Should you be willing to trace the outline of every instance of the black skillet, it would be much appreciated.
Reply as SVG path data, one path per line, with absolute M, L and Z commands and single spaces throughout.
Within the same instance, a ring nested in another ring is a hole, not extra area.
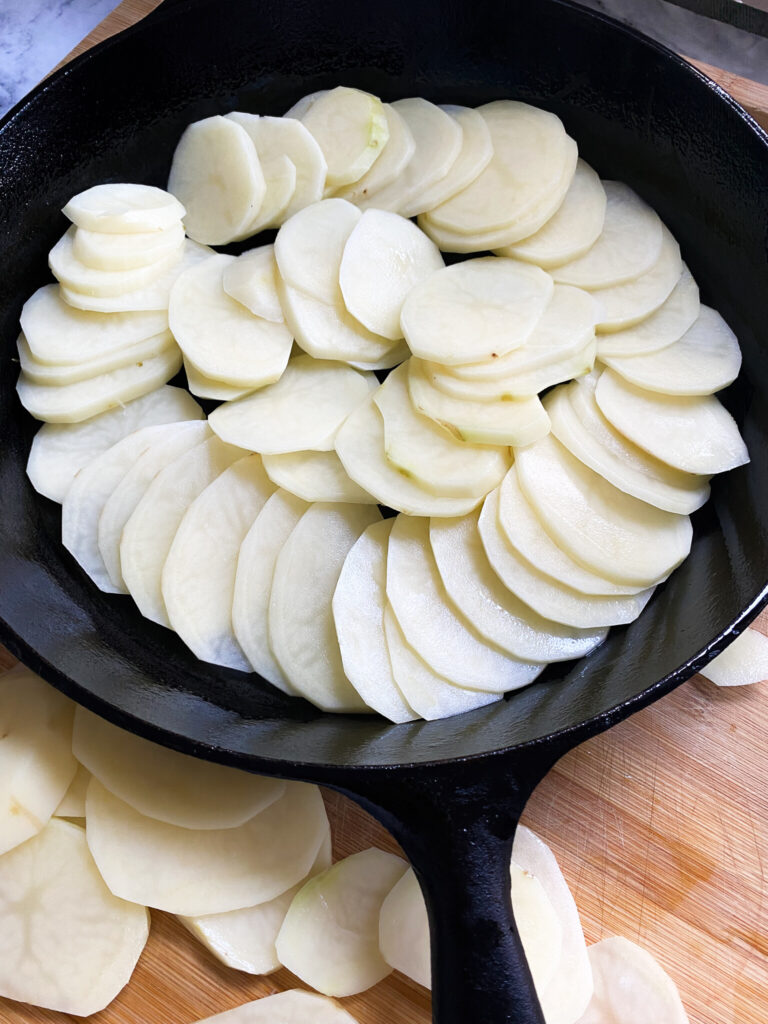
M 509 905 L 508 858 L 514 829 L 530 791 L 563 752 L 661 696 L 694 673 L 741 631 L 768 599 L 768 443 L 768 354 L 765 341 L 768 328 L 768 139 L 726 95 L 671 53 L 615 23 L 558 0 L 532 2 L 387 0 L 366 4 L 344 0 L 196 0 L 164 7 L 136 28 L 98 47 L 39 87 L 0 126 L 0 359 L 0 637 L 14 653 L 73 698 L 129 729 L 186 752 L 255 771 L 319 782 L 342 790 L 378 817 L 399 840 L 414 864 L 429 904 L 435 968 L 434 1013 L 440 1024 L 531 1024 L 542 1020 L 521 953 Z M 391 726 L 376 717 L 331 716 L 280 694 L 259 679 L 198 663 L 171 633 L 140 618 L 128 599 L 98 593 L 59 544 L 59 508 L 35 494 L 23 474 L 34 425 L 15 399 L 15 341 L 21 302 L 47 278 L 46 252 L 66 227 L 59 210 L 73 193 L 105 179 L 164 183 L 174 145 L 188 121 L 233 108 L 279 114 L 308 91 L 341 83 L 363 87 L 388 99 L 411 95 L 474 105 L 499 97 L 516 97 L 555 110 L 601 175 L 630 182 L 661 214 L 678 238 L 705 300 L 717 306 L 740 337 L 745 357 L 741 380 L 725 394 L 750 448 L 752 464 L 715 481 L 712 500 L 696 517 L 692 556 L 659 591 L 636 624 L 612 631 L 606 644 L 586 661 L 553 667 L 544 679 L 499 705 L 441 722 Z

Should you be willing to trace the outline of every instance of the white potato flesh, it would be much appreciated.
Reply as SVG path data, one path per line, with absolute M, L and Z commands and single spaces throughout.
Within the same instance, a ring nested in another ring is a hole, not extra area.
M 697 319 L 700 309 L 699 290 L 687 266 L 683 263 L 683 272 L 671 293 L 662 305 L 652 314 L 633 326 L 598 337 L 598 354 L 601 359 L 610 356 L 620 357 L 642 355 L 658 351 L 676 342 L 687 332 Z
M 153 358 L 175 344 L 172 336 L 168 330 L 126 347 L 78 364 L 60 365 L 41 363 L 36 360 L 23 333 L 19 337 L 17 344 L 20 366 L 27 379 L 36 384 L 59 386 L 79 382 L 104 373 Z
M 418 360 L 411 360 L 409 368 L 409 392 L 413 406 L 420 413 L 432 419 L 464 442 L 482 445 L 496 445 L 523 446 L 531 444 L 545 437 L 550 429 L 549 418 L 537 396 L 494 401 L 475 401 L 448 395 L 432 385 Z
M 768 679 L 768 638 L 754 628 L 748 628 L 728 644 L 725 650 L 700 670 L 701 674 L 720 687 L 751 685 Z
M 307 112 L 314 102 L 330 90 L 318 90 L 304 96 L 294 103 L 288 111 L 282 117 L 292 119 L 296 118 L 300 119 Z
M 509 590 L 544 618 L 576 628 L 591 629 L 627 623 L 636 620 L 650 598 L 652 591 L 646 590 L 636 594 L 622 595 L 585 594 L 544 573 L 525 558 L 513 547 L 498 520 L 499 491 L 495 489 L 487 497 L 479 518 L 479 529 L 484 549 L 494 571 Z
M 444 520 L 431 520 L 429 534 L 431 546 L 442 582 L 450 599 L 481 636 L 513 657 L 536 662 L 562 661 L 587 655 L 605 639 L 607 631 L 603 629 L 575 630 L 542 618 L 509 591 L 494 572 L 485 553 L 478 529 L 478 514 L 474 513 L 466 517 Z
M 197 397 L 217 401 L 228 402 L 246 396 L 256 389 L 250 386 L 244 387 L 235 386 L 211 378 L 200 371 L 189 359 L 184 359 L 184 367 L 189 391 Z
M 203 415 L 201 408 L 187 392 L 180 388 L 166 386 L 157 389 L 144 396 L 78 424 L 45 424 L 34 436 L 27 466 L 27 475 L 37 491 L 52 500 L 61 502 L 77 472 L 90 461 L 122 438 L 142 426 L 184 419 L 200 419 Z
M 213 437 L 183 454 L 159 472 L 148 487 L 125 524 L 120 545 L 120 563 L 124 582 L 142 614 L 153 621 L 169 627 L 170 623 L 162 596 L 161 581 L 162 570 L 178 527 L 188 507 L 201 492 L 244 453 L 241 449 L 228 445 Z
M 707 306 L 701 306 L 697 319 L 684 335 L 677 341 L 657 352 L 623 357 L 605 356 L 603 361 L 626 380 L 640 388 L 665 394 L 690 395 L 707 395 L 718 391 L 732 383 L 739 374 L 742 361 L 740 347 L 736 336 L 719 313 Z
M 255 518 L 275 488 L 267 476 L 259 455 L 251 454 L 240 459 L 223 472 L 197 496 L 184 513 L 169 549 L 161 574 L 162 597 L 171 626 L 196 656 L 203 661 L 246 672 L 252 669 L 235 636 L 232 623 L 232 607 L 237 563 L 240 547 Z
M 371 167 L 356 181 L 338 189 L 334 195 L 356 204 L 364 202 L 367 198 L 388 186 L 402 174 L 413 156 L 416 147 L 412 132 L 403 118 L 393 106 L 385 103 L 383 109 L 387 124 L 389 135 L 386 145 Z
M 625 329 L 644 320 L 655 312 L 671 294 L 681 277 L 683 269 L 679 246 L 669 231 L 663 226 L 663 238 L 660 256 L 652 268 L 635 280 L 599 290 L 595 294 L 599 309 L 597 331 L 601 333 L 608 333 Z
M 89 267 L 108 272 L 124 271 L 147 266 L 175 254 L 181 257 L 185 238 L 183 226 L 180 221 L 165 229 L 132 234 L 117 234 L 78 228 L 73 234 L 73 254 L 77 260 Z
M 277 938 L 276 947 L 280 962 L 304 982 L 328 996 L 348 996 L 364 991 L 383 979 L 392 969 L 380 954 L 378 938 L 381 904 L 408 868 L 403 858 L 372 848 L 348 857 L 306 883 L 293 900 Z
M 441 105 L 441 109 L 457 121 L 462 130 L 462 144 L 457 156 L 447 173 L 430 187 L 422 190 L 417 194 L 418 206 L 416 213 L 429 211 L 457 194 L 472 183 L 486 167 L 493 156 L 493 144 L 488 126 L 482 116 L 475 109 L 454 105 Z
M 411 515 L 455 516 L 465 514 L 473 509 L 481 499 L 480 494 L 470 497 L 456 497 L 434 494 L 391 464 L 386 458 L 384 423 L 382 416 L 371 395 L 351 414 L 340 429 L 335 440 L 336 451 L 348 475 L 380 503 Z
M 236 910 L 271 900 L 307 876 L 330 827 L 320 791 L 314 786 L 289 782 L 283 795 L 243 824 L 233 828 L 196 830 L 178 827 L 140 814 L 93 778 L 86 797 L 87 842 L 98 867 L 112 893 L 130 901 L 185 916 L 199 916 Z
M 570 185 L 561 205 L 548 221 L 534 234 L 514 244 L 498 250 L 498 254 L 531 262 L 545 269 L 549 269 L 583 256 L 594 244 L 603 230 L 606 208 L 606 193 L 598 174 L 584 161 L 579 159 Z
M 75 716 L 72 746 L 76 758 L 110 793 L 142 815 L 181 828 L 192 830 L 218 830 L 241 826 L 282 797 L 286 790 L 284 782 L 189 756 L 152 742 L 118 727 L 79 706 Z
M 603 181 L 607 201 L 603 230 L 596 242 L 584 255 L 552 269 L 552 275 L 556 282 L 573 285 L 591 290 L 605 288 L 631 281 L 650 270 L 659 259 L 662 247 L 663 225 L 657 214 L 628 186 L 620 182 Z
M 319 144 L 327 163 L 326 188 L 330 191 L 356 181 L 369 170 L 385 147 L 390 136 L 383 105 L 377 97 L 357 89 L 340 86 L 325 92 L 316 99 L 301 116 L 302 122 Z
M 198 1024 L 307 1024 L 308 1020 L 315 1024 L 357 1024 L 356 1020 L 335 1001 L 320 995 L 300 990 L 289 990 L 276 993 L 198 1022 Z
M 334 438 L 341 424 L 378 384 L 372 373 L 363 373 L 337 362 L 320 360 L 304 355 L 291 360 L 279 381 L 239 401 L 220 406 L 208 417 L 211 428 L 223 440 L 249 450 L 269 454 L 288 453 L 307 450 L 328 451 L 333 449 Z
M 335 451 L 318 451 L 308 450 L 263 456 L 265 471 L 274 484 L 307 502 L 338 502 L 358 504 L 376 504 L 375 498 L 350 478 Z
M 684 472 L 709 476 L 732 469 L 749 462 L 749 454 L 733 418 L 715 396 L 670 396 L 639 389 L 609 369 L 600 375 L 595 393 L 597 403 L 606 419 L 626 438 L 669 466 Z
M 635 586 L 651 586 L 668 576 L 688 555 L 692 539 L 692 528 L 688 516 L 666 512 L 621 491 L 576 459 L 557 440 L 550 436 L 516 453 L 516 469 L 521 488 L 550 535 L 573 559 L 592 571 L 623 584 Z
M 280 216 L 283 221 L 300 210 L 322 199 L 326 180 L 327 165 L 320 146 L 306 127 L 293 116 L 276 117 L 255 115 L 238 112 L 231 112 L 225 116 L 245 128 L 255 146 L 260 161 L 264 167 L 282 157 L 288 158 L 295 167 L 295 186 L 288 204 Z
M 386 605 L 386 569 L 387 547 L 394 520 L 388 519 L 373 523 L 362 533 L 347 555 L 332 599 L 332 608 L 345 674 L 366 704 L 381 715 L 396 723 L 415 720 L 417 716 L 406 702 L 394 679 L 384 629 L 384 609 Z
M 387 557 L 387 598 L 408 643 L 435 672 L 459 686 L 501 693 L 527 685 L 545 668 L 542 664 L 525 662 L 511 657 L 487 642 L 448 600 L 429 541 L 429 520 L 401 515 L 397 517 L 390 536 Z
M 266 192 L 264 176 L 256 149 L 244 128 L 230 119 L 217 115 L 190 124 L 183 133 L 175 150 L 168 181 L 168 190 L 182 202 L 186 210 L 184 221 L 186 232 L 192 239 L 205 244 L 225 244 L 242 235 L 259 210 Z
M 245 238 L 258 233 L 266 229 L 278 227 L 285 217 L 295 191 L 297 174 L 295 165 L 287 156 L 281 155 L 268 162 L 261 162 L 266 191 L 257 215 L 250 222 L 241 237 Z
M 235 257 L 217 254 L 180 275 L 172 288 L 169 304 L 169 325 L 185 356 L 206 376 L 236 387 L 260 387 L 279 379 L 288 361 L 293 339 L 286 326 L 257 317 L 224 291 L 222 280 L 225 270 L 235 262 Z
M 476 234 L 514 226 L 514 236 L 509 242 L 528 237 L 544 225 L 560 206 L 574 174 L 577 157 L 576 146 L 566 133 L 560 119 L 554 114 L 518 101 L 500 100 L 476 108 L 488 125 L 493 146 L 493 157 L 479 176 L 466 188 L 430 212 L 428 220 L 435 225 L 456 233 Z
M 446 365 L 453 365 L 497 358 L 523 345 L 536 326 L 552 296 L 553 284 L 548 274 L 537 267 L 500 257 L 485 257 L 458 263 L 435 272 L 411 289 L 402 307 L 401 322 L 403 333 L 414 355 Z
M 375 361 L 353 360 L 348 360 L 349 365 L 360 370 L 369 370 L 374 371 L 388 369 L 396 366 L 410 357 L 410 349 L 405 341 L 401 340 L 386 352 L 388 353 L 380 359 Z
M 429 721 L 454 716 L 489 705 L 502 699 L 502 694 L 460 687 L 439 675 L 422 659 L 408 643 L 390 605 L 386 604 L 384 611 L 384 628 L 394 679 L 409 705 L 422 718 Z
M 38 833 L 55 812 L 75 776 L 77 765 L 71 746 L 74 704 L 30 671 L 19 666 L 0 678 L 0 806 L 0 854 L 5 854 Z
M 277 269 L 272 245 L 266 245 L 243 253 L 225 268 L 222 277 L 222 283 L 225 293 L 243 305 L 254 315 L 276 323 L 282 323 L 284 319 L 277 291 L 276 280 Z
M 74 196 L 64 207 L 61 212 L 79 228 L 96 232 L 127 234 L 162 231 L 171 228 L 183 218 L 185 211 L 180 202 L 168 192 L 154 186 L 130 183 L 106 183 L 94 186 Z
M 600 411 L 594 399 L 596 376 L 591 374 L 581 382 L 575 382 L 548 395 L 544 403 L 551 420 L 553 435 L 578 459 L 620 490 L 656 507 L 679 514 L 690 514 L 707 501 L 710 491 L 706 477 L 682 473 L 667 466 L 628 441 L 611 426 Z
M 78 764 L 76 773 L 70 785 L 56 809 L 54 813 L 54 817 L 85 820 L 85 800 L 87 788 L 91 778 L 90 774 L 83 765 Z
M 126 270 L 100 270 L 81 262 L 74 253 L 74 237 L 77 230 L 73 225 L 62 237 L 50 251 L 48 261 L 51 270 L 62 286 L 68 290 L 99 298 L 111 298 L 146 287 L 164 272 L 179 263 L 184 251 L 183 242 L 159 258 L 152 263 Z
M 368 708 L 345 676 L 333 619 L 331 601 L 346 555 L 365 528 L 382 517 L 376 506 L 327 503 L 316 503 L 309 507 L 286 540 L 276 560 L 268 611 L 269 643 L 276 660 L 292 687 L 307 699 L 324 710 L 358 712 Z M 312 587 L 307 586 L 307 579 L 312 579 Z
M 339 271 L 339 283 L 346 308 L 367 330 L 393 341 L 404 337 L 399 321 L 403 303 L 414 286 L 444 266 L 440 252 L 431 240 L 411 221 L 394 213 L 371 208 L 364 213 L 346 241 Z
M 581 352 L 593 337 L 597 310 L 596 302 L 588 292 L 568 286 L 555 285 L 550 299 L 534 329 L 522 345 L 505 355 L 475 363 L 453 366 L 450 372 L 460 379 L 469 381 L 494 380 L 526 374 L 555 362 L 567 360 Z
M 269 640 L 267 616 L 274 569 L 279 553 L 294 527 L 307 509 L 307 503 L 279 488 L 267 501 L 256 517 L 241 546 L 237 565 L 232 610 L 232 623 L 236 638 L 254 670 L 283 692 L 293 695 L 298 693 L 286 677 L 273 655 Z
M 658 1024 L 689 1024 L 689 1019 L 674 981 L 650 953 L 629 940 L 619 937 L 610 937 L 589 947 L 588 954 L 594 981 L 594 992 L 585 1012 L 577 1024 L 645 1024 L 648 1020 Z
M 66 1015 L 87 1016 L 105 1008 L 127 984 L 149 936 L 149 916 L 146 909 L 115 897 L 103 882 L 88 850 L 82 827 L 54 818 L 36 837 L 0 858 L 0 996 L 52 1010 Z
M 345 244 L 361 216 L 359 208 L 340 198 L 329 198 L 307 207 L 295 214 L 282 225 L 275 239 L 274 252 L 280 276 L 287 285 L 325 303 L 334 303 L 338 295 L 339 269 Z
M 558 969 L 562 954 L 563 930 L 558 914 L 539 880 L 529 871 L 523 869 L 512 860 L 510 864 L 511 896 L 516 925 L 538 996 L 542 999 Z
M 181 355 L 177 347 L 171 343 L 162 353 L 145 361 L 116 369 L 85 380 L 63 385 L 43 385 L 30 382 L 22 372 L 17 383 L 17 393 L 22 404 L 33 417 L 51 423 L 79 423 L 143 396 L 162 386 L 178 372 L 182 363 Z
M 511 456 L 507 447 L 481 447 L 460 442 L 431 419 L 416 412 L 412 406 L 408 389 L 408 364 L 404 363 L 393 371 L 375 392 L 373 398 L 383 419 L 386 460 L 404 475 L 434 494 L 451 497 L 479 498 L 497 485 L 509 467 Z
M 386 186 L 369 189 L 365 197 L 357 200 L 362 209 L 373 208 L 390 211 L 409 217 L 421 212 L 421 196 L 448 173 L 459 155 L 462 145 L 462 129 L 458 121 L 433 104 L 422 98 L 414 97 L 399 100 L 392 104 L 393 109 L 402 117 L 414 141 L 414 152 L 400 174 Z

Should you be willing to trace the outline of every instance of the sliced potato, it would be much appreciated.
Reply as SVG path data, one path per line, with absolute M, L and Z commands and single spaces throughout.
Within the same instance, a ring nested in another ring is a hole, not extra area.
M 361 216 L 358 208 L 342 199 L 329 198 L 304 208 L 285 222 L 275 238 L 274 253 L 279 273 L 285 284 L 325 303 L 335 303 L 339 292 L 339 269 L 345 244 Z
M 317 787 L 293 782 L 287 783 L 284 795 L 238 827 L 200 830 L 185 829 L 143 815 L 114 796 L 94 777 L 89 786 L 86 801 L 87 842 L 96 864 L 112 892 L 130 901 L 188 917 L 227 912 L 271 900 L 306 877 L 330 828 L 321 795 Z
M 411 289 L 402 307 L 401 322 L 403 333 L 414 355 L 447 365 L 477 362 L 486 359 L 494 359 L 520 347 L 532 333 L 552 296 L 553 284 L 548 274 L 536 267 L 500 257 L 485 257 L 462 262 L 435 272 Z
M 364 991 L 388 975 L 392 970 L 380 953 L 378 939 L 380 909 L 385 898 L 407 869 L 407 864 L 401 857 L 372 848 L 348 857 L 306 883 L 294 898 L 278 935 L 276 949 L 280 962 L 302 980 L 326 995 L 347 996 Z
M 197 1024 L 305 1024 L 310 1020 L 315 1024 L 357 1024 L 356 1020 L 335 1001 L 320 995 L 300 990 L 289 990 L 276 993 L 206 1019 Z
M 181 201 L 186 209 L 184 224 L 188 235 L 196 241 L 211 245 L 226 244 L 244 233 L 258 212 L 266 192 L 264 176 L 256 149 L 244 128 L 230 119 L 217 115 L 190 124 L 183 133 L 175 150 L 167 189 Z
M 77 760 L 113 795 L 144 816 L 181 828 L 192 830 L 215 830 L 239 827 L 282 797 L 286 788 L 283 781 L 253 774 L 180 753 L 117 727 L 79 706 L 75 716 L 72 747 Z
M 385 355 L 378 360 L 371 361 L 357 360 L 348 360 L 349 365 L 357 369 L 374 371 L 388 369 L 396 366 L 410 357 L 410 350 L 406 342 L 402 340 L 389 349 Z
M 418 200 L 418 209 L 414 212 L 421 213 L 430 210 L 451 198 L 470 185 L 486 167 L 493 156 L 493 144 L 488 126 L 478 111 L 468 107 L 453 105 L 441 105 L 441 109 L 457 121 L 462 130 L 462 144 L 457 156 L 447 173 L 428 188 L 422 189 L 414 199 L 414 204 Z
M 714 396 L 669 396 L 640 389 L 610 370 L 606 370 L 600 375 L 595 393 L 597 403 L 606 419 L 624 436 L 654 457 L 683 472 L 709 476 L 732 469 L 749 461 L 749 455 L 734 419 Z
M 276 278 L 277 271 L 273 245 L 265 245 L 243 253 L 225 268 L 222 278 L 222 285 L 228 295 L 243 305 L 254 315 L 276 323 L 283 323 L 284 319 L 277 291 Z
M 357 204 L 365 201 L 368 197 L 383 189 L 399 178 L 412 158 L 416 147 L 412 132 L 401 115 L 392 105 L 384 103 L 383 110 L 387 124 L 389 135 L 386 145 L 369 169 L 358 180 L 338 189 L 334 195 Z
M 174 253 L 181 257 L 184 244 L 184 230 L 180 221 L 160 231 L 153 231 L 130 234 L 117 234 L 78 228 L 73 235 L 73 256 L 81 263 L 98 270 L 110 272 L 125 271 L 147 266 L 171 257 Z
M 357 504 L 376 504 L 376 499 L 350 478 L 335 451 L 318 451 L 309 450 L 263 456 L 264 469 L 274 484 L 307 502 L 339 502 Z
M 662 245 L 659 258 L 652 268 L 633 281 L 601 289 L 594 294 L 599 308 L 597 332 L 608 333 L 628 328 L 652 315 L 667 299 L 680 279 L 683 269 L 679 246 L 669 231 L 663 226 L 662 233 Z
M 429 924 L 426 907 L 420 885 L 413 869 L 409 868 L 391 890 L 382 903 L 379 922 L 379 944 L 382 955 L 389 965 L 426 988 L 431 988 L 431 954 Z
M 563 929 L 559 916 L 541 883 L 531 871 L 522 869 L 513 860 L 510 864 L 511 892 L 512 903 L 516 924 L 536 990 L 541 1001 L 559 968 L 559 962 L 562 956 Z
M 386 145 L 389 137 L 389 129 L 382 103 L 377 97 L 357 89 L 340 86 L 320 94 L 301 116 L 301 121 L 318 142 L 327 163 L 326 188 L 330 191 L 358 180 L 374 163 Z
M 184 389 L 165 386 L 152 391 L 146 395 L 80 423 L 74 424 L 45 424 L 34 436 L 27 466 L 27 474 L 37 492 L 60 503 L 77 472 L 90 461 L 122 438 L 142 426 L 157 423 L 167 423 L 182 419 L 201 419 L 203 414 L 199 406 Z
M 185 209 L 172 194 L 154 186 L 130 183 L 106 183 L 94 186 L 74 196 L 61 211 L 79 228 L 96 232 L 127 234 L 162 231 L 173 227 L 184 217 Z
M 126 347 L 78 364 L 60 365 L 41 363 L 36 360 L 23 333 L 19 336 L 17 347 L 21 369 L 27 379 L 34 384 L 57 386 L 76 383 L 128 365 L 140 363 L 160 355 L 174 345 L 174 338 L 168 330 Z
M 728 644 L 725 650 L 700 670 L 701 674 L 719 686 L 738 686 L 754 684 L 768 679 L 768 638 L 754 628 L 748 628 Z
M 91 778 L 90 774 L 83 765 L 78 764 L 76 773 L 71 783 L 56 809 L 54 813 L 54 817 L 85 820 L 85 801 L 87 788 Z
M 309 109 L 315 101 L 329 91 L 327 90 L 317 90 L 304 96 L 294 103 L 283 116 L 285 119 L 300 119 Z
M 598 356 L 602 359 L 609 356 L 621 357 L 647 354 L 658 351 L 679 340 L 687 332 L 697 319 L 700 310 L 699 289 L 687 267 L 684 263 L 682 275 L 667 299 L 655 312 L 633 326 L 598 337 Z
M 266 191 L 257 215 L 250 222 L 242 237 L 248 237 L 269 228 L 279 227 L 285 217 L 295 191 L 297 175 L 295 164 L 286 156 L 282 155 L 262 165 Z
M 75 776 L 77 763 L 72 753 L 72 727 L 74 706 L 72 702 L 24 667 L 18 666 L 0 678 L 0 769 L 0 854 L 5 854 L 38 833 L 55 812 Z
M 197 397 L 214 401 L 227 402 L 241 398 L 255 390 L 252 386 L 240 387 L 212 379 L 200 371 L 189 359 L 184 359 L 184 368 L 189 391 Z
M 689 1020 L 674 982 L 650 953 L 626 939 L 619 937 L 610 937 L 589 947 L 588 953 L 594 982 L 594 994 L 579 1024 L 643 1024 L 647 1021 L 653 1021 L 657 1024 L 689 1024 Z
M 72 291 L 99 298 L 104 297 L 111 298 L 146 287 L 166 271 L 180 262 L 183 254 L 183 242 L 163 255 L 154 262 L 127 270 L 100 270 L 81 262 L 74 253 L 74 239 L 77 229 L 72 225 L 50 251 L 48 260 L 51 271 L 68 292 Z
M 105 885 L 88 850 L 83 829 L 71 823 L 54 818 L 37 836 L 0 858 L 0 995 L 68 1015 L 87 1016 L 105 1008 L 127 983 L 148 939 L 149 917 L 146 908 L 116 898 Z

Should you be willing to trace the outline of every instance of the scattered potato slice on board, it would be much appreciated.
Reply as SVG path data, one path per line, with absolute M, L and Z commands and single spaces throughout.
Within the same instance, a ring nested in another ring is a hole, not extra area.
M 273 483 L 307 502 L 337 502 L 357 504 L 376 504 L 375 498 L 349 477 L 336 452 L 307 450 L 280 454 L 263 456 L 265 470 Z
M 285 284 L 325 303 L 334 303 L 338 295 L 338 274 L 345 244 L 361 216 L 357 207 L 340 198 L 329 198 L 304 208 L 284 223 L 275 238 L 274 253 L 279 273 Z
M 20 367 L 26 378 L 36 385 L 60 386 L 75 383 L 133 364 L 144 362 L 161 354 L 175 343 L 170 331 L 166 331 L 133 344 L 79 364 L 60 365 L 41 363 L 36 360 L 23 333 L 19 337 L 17 344 Z
M 244 252 L 225 268 L 222 278 L 222 284 L 225 292 L 255 315 L 276 323 L 283 323 L 284 319 L 277 291 L 276 280 L 277 269 L 272 245 L 266 245 Z
M 407 869 L 407 864 L 401 857 L 372 848 L 346 858 L 305 884 L 294 898 L 278 935 L 276 947 L 280 962 L 299 978 L 326 995 L 345 996 L 365 991 L 388 975 L 392 970 L 380 953 L 378 939 L 380 909 L 385 898 Z
M 162 230 L 128 234 L 117 234 L 78 228 L 73 234 L 73 255 L 82 263 L 98 270 L 111 272 L 124 271 L 147 266 L 175 254 L 181 256 L 185 238 L 183 226 L 180 221 Z
M 244 387 L 236 386 L 212 379 L 200 371 L 189 359 L 184 359 L 184 369 L 189 390 L 192 394 L 199 398 L 222 402 L 227 402 L 241 398 L 251 393 L 255 388 L 248 386 Z
M 142 815 L 181 828 L 192 830 L 219 830 L 241 826 L 282 797 L 286 789 L 284 781 L 257 775 L 180 753 L 117 727 L 82 707 L 76 711 L 72 745 L 76 758 L 110 793 Z
M 51 271 L 68 292 L 77 292 L 86 296 L 110 298 L 119 297 L 124 293 L 139 290 L 149 285 L 165 272 L 180 262 L 183 254 L 183 238 L 181 244 L 160 257 L 153 263 L 126 270 L 100 270 L 82 263 L 74 254 L 74 237 L 77 230 L 73 225 L 62 237 L 50 251 L 48 260 Z
M 457 156 L 447 173 L 430 187 L 420 190 L 413 200 L 418 203 L 417 213 L 428 211 L 454 196 L 472 183 L 487 166 L 493 155 L 493 145 L 488 127 L 480 113 L 472 108 L 454 105 L 441 105 L 440 109 L 456 120 L 462 130 L 462 144 Z
M 426 988 L 431 988 L 431 954 L 429 925 L 426 907 L 419 882 L 412 868 L 408 868 L 383 901 L 379 921 L 379 944 L 382 955 L 389 965 Z
M 684 263 L 682 275 L 667 299 L 657 310 L 645 319 L 630 327 L 598 337 L 598 356 L 602 359 L 608 356 L 624 357 L 656 352 L 679 340 L 695 322 L 700 312 L 699 289 L 687 267 Z
M 332 190 L 356 181 L 369 170 L 386 146 L 389 136 L 389 129 L 382 103 L 377 97 L 357 89 L 340 86 L 320 94 L 301 116 L 301 121 L 318 142 L 327 163 L 326 189 Z
M 54 818 L 37 836 L 0 858 L 0 996 L 67 1014 L 87 1016 L 105 1008 L 127 984 L 146 943 L 149 930 L 149 917 L 146 908 L 114 897 L 102 880 L 89 852 L 83 829 L 69 822 Z
M 30 671 L 19 665 L 0 679 L 0 784 L 0 854 L 5 854 L 40 832 L 57 808 L 75 776 L 77 763 L 72 753 L 72 726 L 74 711 L 73 703 Z
M 91 776 L 87 769 L 82 764 L 78 764 L 75 776 L 54 813 L 54 817 L 85 819 L 85 801 L 87 789 L 90 782 Z
M 65 206 L 62 211 L 77 227 L 92 231 L 122 234 L 159 232 L 172 227 L 183 218 L 185 210 L 176 198 L 168 192 L 154 186 L 130 183 L 106 183 L 94 186 L 76 195 Z
M 383 150 L 366 173 L 356 181 L 337 189 L 335 196 L 357 204 L 363 203 L 369 197 L 388 186 L 402 174 L 413 156 L 416 147 L 412 132 L 401 115 L 391 104 L 382 104 L 389 132 L 388 140 Z
M 305 1024 L 308 1020 L 315 1024 L 357 1024 L 356 1020 L 336 1002 L 321 995 L 300 990 L 289 990 L 274 994 L 198 1022 L 198 1024 Z
M 679 246 L 669 231 L 663 226 L 661 251 L 657 261 L 648 271 L 632 281 L 601 289 L 594 293 L 599 309 L 597 328 L 598 333 L 608 333 L 628 328 L 651 316 L 668 298 L 680 279 L 683 269 Z
M 732 641 L 725 650 L 700 670 L 701 674 L 717 685 L 723 687 L 748 685 L 768 680 L 768 638 L 754 628 L 748 628 Z

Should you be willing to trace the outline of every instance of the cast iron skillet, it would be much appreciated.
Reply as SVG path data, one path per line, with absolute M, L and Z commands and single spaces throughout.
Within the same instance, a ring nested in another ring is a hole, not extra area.
M 540 778 L 566 750 L 659 697 L 694 673 L 741 631 L 768 599 L 768 547 L 764 509 L 768 503 L 768 390 L 766 234 L 768 221 L 768 139 L 726 95 L 671 53 L 610 21 L 557 0 L 522 3 L 379 0 L 374 3 L 314 0 L 196 1 L 164 8 L 138 27 L 102 45 L 40 86 L 0 127 L 0 352 L 0 636 L 11 650 L 63 691 L 122 726 L 186 752 L 252 770 L 328 784 L 350 795 L 380 819 L 398 838 L 415 866 L 429 904 L 435 968 L 434 1014 L 442 1024 L 542 1021 L 520 950 L 509 903 L 508 860 L 512 836 L 525 801 Z M 739 335 L 745 358 L 742 376 L 724 397 L 738 418 L 752 455 L 752 464 L 715 481 L 711 502 L 695 518 L 694 551 L 632 626 L 612 630 L 608 642 L 586 661 L 553 667 L 544 679 L 497 706 L 436 723 L 390 726 L 377 717 L 330 716 L 279 693 L 257 678 L 201 664 L 169 632 L 139 617 L 128 599 L 99 594 L 61 547 L 59 508 L 34 493 L 23 473 L 34 425 L 15 399 L 15 341 L 21 302 L 48 278 L 45 253 L 66 227 L 59 210 L 73 193 L 105 179 L 164 183 L 174 145 L 188 121 L 234 108 L 280 114 L 302 94 L 340 83 L 360 86 L 389 99 L 410 95 L 473 105 L 504 96 L 528 100 L 559 113 L 583 154 L 604 176 L 627 180 L 657 209 L 676 235 L 706 300 L 716 305 Z

